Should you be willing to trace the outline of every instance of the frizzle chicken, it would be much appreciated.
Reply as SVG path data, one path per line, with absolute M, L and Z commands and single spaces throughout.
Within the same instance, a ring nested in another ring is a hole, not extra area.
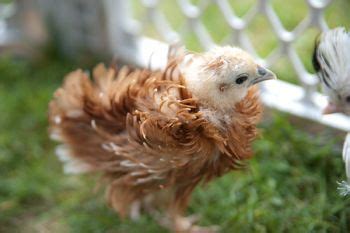
M 262 81 L 276 78 L 272 72 L 258 65 L 249 54 L 238 48 L 226 47 L 215 48 L 203 54 L 187 53 L 170 57 L 166 69 L 159 71 L 152 71 L 148 69 L 139 69 L 133 70 L 127 67 L 117 70 L 99 65 L 93 70 L 93 81 L 81 70 L 70 73 L 66 78 L 62 87 L 57 90 L 49 107 L 50 132 L 53 138 L 64 143 L 57 148 L 57 155 L 63 161 L 65 172 L 70 173 L 101 172 L 108 181 L 107 195 L 110 205 L 122 216 L 136 217 L 140 206 L 153 213 L 164 209 L 168 222 L 162 222 L 176 232 L 194 232 L 198 228 L 183 216 L 192 192 L 199 183 L 205 183 L 230 171 L 241 168 L 245 160 L 252 156 L 251 144 L 257 135 L 256 124 L 260 121 L 261 109 L 256 84 Z
M 329 100 L 327 107 L 323 110 L 325 114 L 340 112 L 350 115 L 350 34 L 343 28 L 339 27 L 322 33 L 316 42 L 313 57 L 313 65 L 321 81 L 324 93 L 328 96 Z
M 322 33 L 316 41 L 313 57 L 313 65 L 320 79 L 324 92 L 328 97 L 328 104 L 323 111 L 324 114 L 339 113 L 343 113 L 350 116 L 350 33 L 346 31 L 346 29 L 342 27 L 337 27 L 339 28 L 332 29 Z M 347 181 L 341 182 L 339 188 L 342 195 L 350 195 L 350 133 L 347 134 L 343 148 L 343 158 L 346 169 Z

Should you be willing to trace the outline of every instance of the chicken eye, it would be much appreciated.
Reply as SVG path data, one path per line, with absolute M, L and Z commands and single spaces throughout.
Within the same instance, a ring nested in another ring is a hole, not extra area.
M 347 96 L 345 99 L 347 103 L 350 103 L 350 96 Z
M 240 84 L 239 85 L 246 81 L 248 79 L 248 75 L 247 74 L 243 74 L 241 75 L 235 80 L 236 84 Z

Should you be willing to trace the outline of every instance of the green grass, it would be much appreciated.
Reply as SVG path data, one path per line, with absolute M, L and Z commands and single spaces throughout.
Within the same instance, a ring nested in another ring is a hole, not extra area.
M 0 232 L 136 232 L 168 232 L 153 221 L 151 217 L 144 215 L 138 222 L 121 221 L 113 211 L 105 205 L 103 190 L 95 191 L 95 181 L 99 178 L 92 176 L 68 176 L 63 174 L 61 165 L 54 154 L 55 143 L 49 140 L 47 133 L 47 106 L 55 89 L 59 86 L 65 74 L 77 66 L 58 58 L 52 58 L 36 63 L 3 57 L 0 62 Z M 332 130 L 300 119 L 293 127 L 296 120 L 285 114 L 270 112 L 260 125 L 262 137 L 254 143 L 255 155 L 246 171 L 233 172 L 204 187 L 197 187 L 187 213 L 200 213 L 202 217 L 200 223 L 204 225 L 220 225 L 223 232 L 350 232 L 350 199 L 339 196 L 336 182 L 345 178 L 341 152 L 343 134 L 337 134 Z M 282 0 L 273 0 L 274 7 L 280 9 L 279 14 L 288 30 L 293 28 L 306 11 L 305 2 L 300 0 L 293 2 L 297 7 L 286 9 Z M 350 2 L 336 0 L 326 14 L 331 27 L 342 24 L 349 27 L 350 23 L 349 17 Z M 274 45 L 273 37 L 264 34 L 266 25 L 262 17 L 252 24 L 252 30 L 249 35 L 265 43 L 258 50 L 265 55 Z M 297 45 L 303 60 L 308 63 L 315 32 L 310 31 L 303 36 Z M 204 16 L 207 27 L 217 30 L 216 40 L 225 35 L 225 25 L 218 25 L 221 19 L 214 19 L 219 14 L 214 8 Z M 275 68 L 282 79 L 295 79 L 287 62 L 281 61 Z M 238 0 L 232 2 L 238 15 L 242 15 L 254 1 L 250 0 L 240 4 Z M 162 3 L 173 23 L 179 26 L 179 17 L 172 11 L 171 3 Z M 190 34 L 186 42 L 190 48 L 196 49 L 196 41 Z M 305 131 L 306 126 L 312 125 Z M 252 34 L 255 29 L 257 34 Z
M 8 59 L 0 59 L 0 73 L 3 74 L 0 84 L 1 113 L 0 124 L 0 232 L 37 232 L 43 229 L 49 232 L 166 232 L 148 216 L 143 216 L 139 222 L 121 221 L 114 212 L 107 207 L 103 199 L 102 191 L 94 192 L 96 176 L 67 176 L 62 173 L 61 165 L 54 155 L 54 143 L 47 138 L 47 105 L 55 89 L 60 83 L 64 74 L 72 69 L 71 65 L 53 60 L 40 66 Z M 219 224 L 224 232 L 280 232 L 287 231 L 294 232 L 317 231 L 346 232 L 350 230 L 348 221 L 350 217 L 349 199 L 340 197 L 336 189 L 336 182 L 344 178 L 343 165 L 341 159 L 341 137 L 334 137 L 334 131 L 325 129 L 314 135 L 304 132 L 302 128 L 290 126 L 288 115 L 272 113 L 261 125 L 263 137 L 255 143 L 256 156 L 251 160 L 248 171 L 235 172 L 225 176 L 205 187 L 197 188 L 189 209 L 189 213 L 202 213 L 201 224 Z

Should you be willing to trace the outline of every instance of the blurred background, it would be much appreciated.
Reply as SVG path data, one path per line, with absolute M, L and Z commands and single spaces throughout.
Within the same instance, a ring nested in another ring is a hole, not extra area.
M 248 50 L 269 66 L 283 81 L 308 88 L 306 77 L 313 81 L 311 59 L 315 39 L 321 30 L 342 26 L 350 29 L 350 0 L 320 1 L 249 0 L 211 1 L 134 0 L 130 1 L 116 0 L 60 0 L 8 0 L 0 2 L 0 232 L 167 232 L 149 216 L 145 215 L 137 222 L 121 221 L 115 212 L 108 208 L 104 200 L 103 190 L 96 190 L 97 175 L 78 176 L 64 175 L 60 163 L 54 154 L 56 144 L 48 138 L 47 107 L 53 93 L 61 84 L 65 74 L 77 68 L 89 70 L 98 62 L 140 65 L 147 64 L 152 48 L 144 49 L 145 45 L 155 45 L 153 40 L 145 42 L 139 39 L 145 36 L 168 43 L 183 42 L 189 50 L 203 51 L 214 43 L 238 45 Z M 341 156 L 342 142 L 346 132 L 267 107 L 261 127 L 261 136 L 254 144 L 255 156 L 250 162 L 247 170 L 228 174 L 206 186 L 197 188 L 193 196 L 188 213 L 201 213 L 200 225 L 220 225 L 223 232 L 350 232 L 350 199 L 339 195 L 336 182 L 346 179 Z M 302 70 L 295 65 L 300 59 Z

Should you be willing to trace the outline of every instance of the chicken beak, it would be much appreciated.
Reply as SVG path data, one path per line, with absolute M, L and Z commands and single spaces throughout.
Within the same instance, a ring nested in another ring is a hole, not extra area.
M 336 104 L 329 102 L 327 106 L 324 109 L 322 113 L 325 115 L 328 114 L 337 113 L 341 112 L 341 110 Z
M 268 80 L 277 79 L 276 75 L 271 71 L 270 70 L 259 66 L 258 69 L 258 75 L 259 77 L 253 80 L 251 84 L 252 85 L 254 85 L 260 82 Z

